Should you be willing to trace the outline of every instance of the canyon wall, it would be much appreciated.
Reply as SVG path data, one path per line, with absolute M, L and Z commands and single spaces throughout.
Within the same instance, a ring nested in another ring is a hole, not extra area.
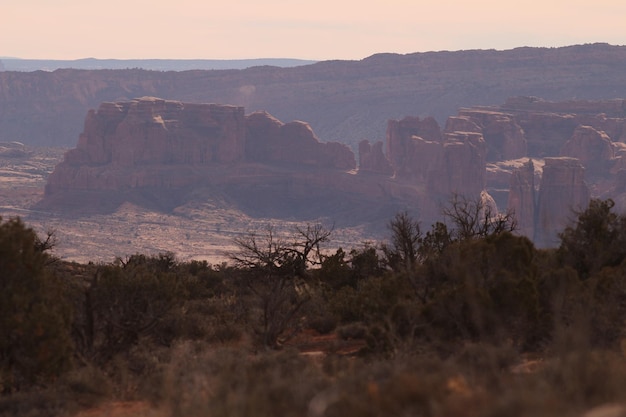
M 626 136 L 626 106 L 622 100 L 553 103 L 530 97 L 510 99 L 502 106 L 465 108 L 448 119 L 443 130 L 434 118 L 413 116 L 388 121 L 385 142 L 364 140 L 359 143 L 358 167 L 354 152 L 345 144 L 320 141 L 307 123 L 300 121 L 284 123 L 266 112 L 259 111 L 247 114 L 242 106 L 190 103 L 147 97 L 128 101 L 108 102 L 88 112 L 76 148 L 69 150 L 49 178 L 42 207 L 63 204 L 65 193 L 72 191 L 109 191 L 129 195 L 151 190 L 143 201 L 155 200 L 154 190 L 170 209 L 181 203 L 198 187 L 211 188 L 210 192 L 260 215 L 292 216 L 296 211 L 313 218 L 322 212 L 331 218 L 339 212 L 349 221 L 372 221 L 385 222 L 399 210 L 410 209 L 425 225 L 441 219 L 440 207 L 457 194 L 470 198 L 488 197 L 502 211 L 515 212 L 520 233 L 534 239 L 542 247 L 557 243 L 557 235 L 576 210 L 584 209 L 590 198 L 613 198 L 620 210 L 626 209 Z
M 461 107 L 503 103 L 507 98 L 524 95 L 559 101 L 574 97 L 591 100 L 626 96 L 626 47 L 595 44 L 555 48 L 519 48 L 506 51 L 484 50 L 398 54 L 379 54 L 357 61 L 328 61 L 294 68 L 258 67 L 241 70 L 192 71 L 100 70 L 81 70 L 61 69 L 53 71 L 20 72 L 0 71 L 0 142 L 18 141 L 31 145 L 73 147 L 87 111 L 103 102 L 127 101 L 141 96 L 154 96 L 186 102 L 226 103 L 244 107 L 249 111 L 267 111 L 282 121 L 303 120 L 309 123 L 321 139 L 349 144 L 355 151 L 362 138 L 377 140 L 384 137 L 388 119 L 400 119 L 406 115 L 433 116 L 441 125 Z M 519 125 L 526 131 L 530 152 L 541 152 L 540 145 L 546 142 L 518 121 Z M 505 144 L 495 153 L 513 151 Z M 493 126 L 493 135 L 497 137 L 502 127 Z M 562 136 L 563 141 L 571 136 L 571 131 Z M 566 119 L 561 121 L 566 130 L 569 123 Z M 616 140 L 608 128 L 602 129 Z M 608 115 L 612 109 L 600 110 Z M 484 133 L 487 142 L 490 134 Z
M 241 163 L 257 163 L 305 166 L 320 169 L 352 170 L 356 168 L 355 156 L 346 145 L 335 143 L 321 143 L 307 124 L 302 122 L 283 123 L 265 113 L 256 113 L 246 116 L 242 107 L 224 105 L 185 103 L 149 97 L 124 102 L 102 103 L 97 110 L 89 110 L 76 148 L 67 151 L 63 160 L 49 177 L 45 194 L 51 195 L 60 190 L 76 189 L 95 190 L 102 189 L 117 190 L 125 188 L 158 187 L 172 188 L 190 186 L 201 182 L 207 173 L 204 168 L 218 168 L 231 167 Z

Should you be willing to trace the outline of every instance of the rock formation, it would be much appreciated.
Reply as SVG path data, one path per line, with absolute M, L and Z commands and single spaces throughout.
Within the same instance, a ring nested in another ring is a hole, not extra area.
M 515 159 L 527 156 L 528 153 L 526 140 L 524 132 L 514 119 L 513 115 L 501 112 L 486 110 L 476 110 L 464 109 L 459 112 L 459 116 L 466 119 L 479 128 L 478 132 L 482 133 L 488 149 L 487 158 L 488 161 L 495 161 Z
M 435 196 L 447 198 L 453 193 L 463 194 L 473 198 L 479 196 L 485 187 L 485 173 L 486 145 L 481 132 L 459 131 L 448 131 L 444 134 L 435 120 L 431 118 L 421 120 L 417 117 L 408 117 L 401 120 L 389 120 L 387 132 L 387 153 L 396 178 L 426 183 L 428 192 Z M 462 127 L 466 127 L 458 123 Z
M 67 153 L 65 160 L 69 165 L 98 165 L 111 164 L 115 166 L 130 167 L 141 165 L 168 164 L 180 164 L 199 165 L 211 163 L 230 163 L 244 159 L 244 111 L 242 107 L 216 105 L 212 104 L 192 104 L 147 97 L 128 102 L 114 103 L 103 103 L 97 111 L 89 111 L 85 123 L 84 132 L 80 135 L 77 147 Z
M 428 190 L 435 194 L 446 196 L 453 194 L 462 194 L 472 198 L 481 194 L 485 187 L 485 167 L 486 147 L 484 139 L 480 133 L 462 132 L 454 132 L 445 134 L 445 141 L 441 144 L 442 148 L 441 156 L 436 167 L 429 173 Z
M 554 101 L 575 97 L 588 99 L 626 97 L 626 74 L 622 68 L 626 58 L 626 47 L 595 44 L 555 48 L 520 48 L 506 51 L 484 50 L 398 54 L 381 54 L 357 61 L 330 61 L 293 68 L 259 67 L 242 70 L 210 71 L 149 71 L 137 69 L 97 71 L 62 69 L 51 72 L 0 72 L 0 142 L 21 141 L 28 145 L 73 146 L 87 110 L 105 102 L 127 100 L 143 96 L 155 96 L 190 102 L 228 103 L 254 110 L 266 110 L 281 120 L 304 120 L 311 123 L 319 137 L 325 140 L 339 138 L 355 148 L 362 138 L 384 138 L 387 120 L 405 115 L 432 115 L 441 124 L 460 107 L 501 103 L 509 97 L 522 94 L 540 96 Z M 611 106 L 599 110 L 609 118 L 616 117 Z M 530 153 L 535 156 L 532 140 L 528 136 Z M 600 128 L 616 140 L 615 136 L 605 127 Z M 543 112 L 557 112 L 546 107 Z M 563 141 L 571 136 L 574 126 Z M 581 113 L 573 107 L 571 113 Z M 517 121 L 525 131 L 526 126 Z
M 62 189 L 107 190 L 148 187 L 179 188 L 201 183 L 208 174 L 207 168 L 255 162 L 304 166 L 328 169 L 350 170 L 356 167 L 354 155 L 347 146 L 337 143 L 320 143 L 308 125 L 301 122 L 285 124 L 265 113 L 256 113 L 246 117 L 242 107 L 211 104 L 193 104 L 146 97 L 126 102 L 104 103 L 96 111 L 90 110 L 76 148 L 67 152 L 63 162 L 57 166 L 49 178 L 46 190 L 48 196 Z
M 577 127 L 581 126 L 589 126 L 598 131 L 606 132 L 613 142 L 624 141 L 626 130 L 626 100 L 618 99 L 595 101 L 581 100 L 557 102 L 546 101 L 535 97 L 515 97 L 507 100 L 503 105 L 496 107 L 497 110 L 512 114 L 523 130 L 528 144 L 528 154 L 533 157 L 558 156 L 565 143 L 572 138 Z
M 535 241 L 539 246 L 555 246 L 558 242 L 558 234 L 573 217 L 575 212 L 585 209 L 589 203 L 590 195 L 589 189 L 585 181 L 585 170 L 580 161 L 574 158 L 560 157 L 562 158 L 546 158 L 538 197 L 536 218 Z
M 46 189 L 46 201 L 52 205 L 64 201 L 63 192 L 104 190 L 117 193 L 117 199 L 107 197 L 103 200 L 120 201 L 134 194 L 145 195 L 142 201 L 168 201 L 165 209 L 173 209 L 196 187 L 204 187 L 203 195 L 214 195 L 259 215 L 294 216 L 296 212 L 307 216 L 334 215 L 340 210 L 349 221 L 366 218 L 387 221 L 397 210 L 413 207 L 425 226 L 441 218 L 440 208 L 454 193 L 470 198 L 487 197 L 502 210 L 507 207 L 515 211 L 521 233 L 536 240 L 539 245 L 553 245 L 557 234 L 571 216 L 571 208 L 584 208 L 590 197 L 613 198 L 626 208 L 626 190 L 623 173 L 626 169 L 626 143 L 622 143 L 626 124 L 626 103 L 619 100 L 553 103 L 534 98 L 511 99 L 501 106 L 461 109 L 458 115 L 448 118 L 443 132 L 434 118 L 407 117 L 388 121 L 386 143 L 360 141 L 358 171 L 354 154 L 345 144 L 320 142 L 308 124 L 300 121 L 283 123 L 265 111 L 245 115 L 243 107 L 208 104 L 194 104 L 146 97 L 139 99 L 104 104 L 88 113 L 76 148 L 67 152 L 65 159 L 50 176 Z M 586 186 L 585 177 L 594 184 Z
M 445 130 L 465 129 L 482 133 L 486 143 L 488 160 L 486 188 L 499 204 L 508 202 L 508 207 L 516 212 L 522 233 L 530 237 L 535 236 L 536 242 L 542 245 L 555 244 L 556 231 L 573 215 L 567 206 L 584 205 L 590 196 L 597 198 L 612 198 L 617 201 L 626 201 L 625 191 L 620 191 L 619 171 L 626 169 L 626 146 L 624 133 L 626 124 L 626 100 L 616 99 L 597 101 L 582 100 L 559 102 L 546 101 L 535 97 L 515 97 L 507 100 L 503 105 L 490 107 L 482 106 L 460 110 L 459 115 L 449 119 Z M 510 169 L 520 164 L 520 156 L 531 157 L 536 161 L 538 169 L 533 179 L 528 167 Z M 532 206 L 530 179 L 534 180 L 535 191 L 544 190 Z M 586 191 L 582 190 L 583 171 L 586 179 L 591 185 Z M 544 157 L 547 162 L 541 179 L 541 169 Z M 559 157 L 576 158 L 558 160 Z M 626 203 L 618 206 L 626 208 Z M 573 176 L 567 181 L 567 175 Z
M 393 175 L 393 169 L 389 161 L 383 153 L 383 141 L 376 141 L 373 145 L 367 140 L 362 140 L 359 144 L 359 172 L 362 173 L 370 172 L 385 175 Z
M 468 132 L 481 133 L 483 129 L 475 123 L 469 116 L 463 115 L 457 116 L 450 116 L 446 121 L 444 132 Z
M 414 178 L 423 179 L 430 170 L 429 166 L 437 157 L 428 150 L 436 151 L 440 146 L 442 136 L 440 127 L 434 118 L 429 117 L 422 120 L 418 117 L 407 117 L 400 120 L 389 120 L 387 126 L 387 154 L 396 176 L 403 178 Z
M 532 239 L 535 232 L 535 207 L 536 203 L 535 188 L 535 173 L 533 161 L 529 159 L 523 166 L 514 170 L 510 179 L 510 189 L 508 199 L 508 208 L 514 213 L 517 223 L 519 233 Z
M 319 142 L 308 123 L 300 122 L 283 123 L 266 112 L 256 112 L 246 116 L 242 107 L 210 104 L 194 104 L 151 98 L 142 98 L 129 101 L 102 104 L 97 111 L 89 111 L 76 148 L 67 152 L 64 159 L 49 177 L 44 198 L 36 207 L 75 214 L 113 212 L 126 201 L 169 212 L 187 204 L 196 204 L 194 198 L 213 199 L 238 209 L 251 216 L 300 219 L 317 219 L 325 216 L 343 225 L 366 221 L 383 227 L 397 211 L 407 207 L 417 207 L 424 222 L 434 221 L 438 213 L 438 203 L 429 194 L 424 184 L 393 177 L 391 165 L 383 153 L 381 142 L 371 145 L 364 142 L 362 147 L 363 175 L 357 175 L 354 153 L 344 144 Z M 436 142 L 443 156 L 443 144 Z M 439 172 L 445 178 L 449 178 L 448 172 Z M 453 176 L 458 183 L 459 174 L 455 172 Z M 462 151 L 456 158 L 465 158 Z
M 300 121 L 296 121 L 285 124 L 265 112 L 256 112 L 246 117 L 246 159 L 250 161 L 277 164 L 294 164 L 347 170 L 356 169 L 356 162 L 353 152 L 346 146 L 335 142 L 327 143 L 321 143 L 315 135 L 308 124 Z
M 584 126 L 580 125 L 575 129 L 571 138 L 566 142 L 561 150 L 561 155 L 569 157 L 578 158 L 590 174 L 595 175 L 602 175 L 609 172 L 611 162 L 614 157 L 614 150 L 611 139 L 605 132 L 597 130 L 590 126 Z

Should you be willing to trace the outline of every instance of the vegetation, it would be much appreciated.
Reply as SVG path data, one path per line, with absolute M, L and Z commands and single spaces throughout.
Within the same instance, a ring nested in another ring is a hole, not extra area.
M 304 225 L 285 237 L 272 228 L 237 239 L 231 265 L 212 266 L 205 262 L 179 262 L 172 254 L 134 255 L 106 264 L 70 264 L 53 258 L 48 251 L 54 244 L 53 232 L 41 239 L 18 219 L 0 222 L 0 415 L 70 415 L 104 401 L 133 400 L 171 416 L 240 415 L 378 416 L 382 415 L 513 416 L 580 415 L 597 406 L 625 403 L 626 361 L 624 353 L 626 306 L 626 216 L 614 212 L 612 200 L 593 200 L 561 234 L 560 248 L 540 251 L 527 238 L 516 235 L 513 215 L 495 216 L 483 203 L 455 196 L 443 212 L 443 219 L 426 231 L 406 212 L 398 213 L 389 223 L 390 239 L 380 244 L 365 243 L 359 248 L 329 252 L 326 247 L 333 233 L 319 225 Z
M 13 219 L 0 224 L 0 318 L 0 391 L 7 393 L 17 390 L 34 383 L 52 379 L 67 369 L 71 353 L 71 345 L 69 335 L 69 308 L 59 301 L 62 295 L 61 282 L 54 278 L 47 267 L 49 257 L 45 252 L 49 242 L 41 242 L 33 231 L 29 229 L 18 219 Z

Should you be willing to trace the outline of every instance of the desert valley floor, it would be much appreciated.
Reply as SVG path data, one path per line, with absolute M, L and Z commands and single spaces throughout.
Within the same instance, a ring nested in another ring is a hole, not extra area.
M 113 214 L 87 214 L 80 216 L 32 210 L 33 206 L 42 198 L 47 177 L 61 160 L 66 149 L 27 147 L 25 156 L 0 156 L 0 216 L 5 219 L 18 216 L 41 235 L 53 229 L 58 242 L 54 250 L 55 255 L 67 261 L 86 262 L 111 262 L 117 257 L 125 257 L 136 253 L 153 254 L 169 251 L 181 260 L 206 260 L 215 265 L 228 260 L 228 253 L 233 250 L 233 238 L 254 231 L 262 232 L 269 224 L 279 231 L 289 231 L 303 222 L 297 221 L 252 218 L 226 205 L 217 207 L 214 202 L 205 204 L 197 203 L 178 208 L 172 213 L 155 212 L 129 203 L 123 205 Z M 365 241 L 374 239 L 374 235 L 361 227 L 334 229 L 330 246 L 349 249 Z M 327 226 L 332 227 L 332 221 L 321 219 Z

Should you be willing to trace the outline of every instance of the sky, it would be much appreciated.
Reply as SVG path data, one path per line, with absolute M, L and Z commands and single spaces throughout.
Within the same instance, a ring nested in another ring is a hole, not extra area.
M 339 59 L 360 59 L 381 52 L 406 53 L 447 50 L 488 49 L 501 50 L 524 46 L 554 47 L 597 42 L 626 46 L 626 0 L 527 0 L 523 1 L 487 0 L 359 0 L 169 0 L 112 0 L 100 1 L 78 0 L 0 0 L 0 57 L 16 57 L 32 59 L 75 59 L 91 57 L 105 59 L 213 59 L 292 58 L 320 60 Z

